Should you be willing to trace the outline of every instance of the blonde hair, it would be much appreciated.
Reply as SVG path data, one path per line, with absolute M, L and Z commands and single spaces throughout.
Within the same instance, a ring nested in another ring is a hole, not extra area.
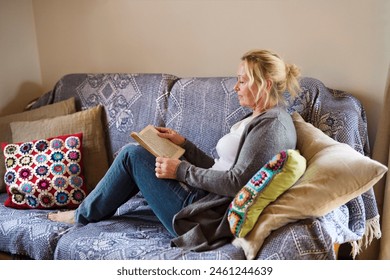
M 287 91 L 289 92 L 291 96 L 295 96 L 300 92 L 300 87 L 298 78 L 300 75 L 300 70 L 295 64 L 288 64 L 283 61 L 280 56 L 267 50 L 253 50 L 244 54 L 241 59 L 244 63 L 245 72 L 249 79 L 249 89 L 255 84 L 257 87 L 257 92 L 251 92 L 254 94 L 256 105 L 258 104 L 261 98 L 263 98 L 263 106 L 262 110 L 264 110 L 285 101 L 283 94 Z M 269 80 L 272 84 L 269 90 L 267 88 L 267 83 Z

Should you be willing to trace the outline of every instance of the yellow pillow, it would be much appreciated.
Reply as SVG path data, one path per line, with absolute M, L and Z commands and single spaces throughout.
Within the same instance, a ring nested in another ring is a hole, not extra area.
M 272 202 L 295 183 L 301 177 L 305 170 L 306 166 L 306 159 L 296 150 L 284 150 L 276 155 L 257 172 L 237 194 L 231 203 L 228 212 L 228 219 L 231 231 L 236 237 L 244 237 L 253 227 L 262 211 L 268 204 Z
M 12 142 L 12 135 L 10 127 L 10 122 L 21 121 L 32 121 L 40 119 L 53 117 L 65 115 L 70 114 L 76 112 L 75 103 L 75 98 L 70 98 L 70 99 L 38 108 L 33 110 L 15 114 L 0 117 L 0 142 L 5 142 L 9 143 Z M 5 183 L 3 179 L 5 174 L 5 165 L 3 160 L 4 156 L 3 152 L 0 148 L 1 152 L 0 157 L 1 158 L 0 171 L 0 192 L 5 192 Z
M 297 148 L 307 160 L 307 168 L 304 174 L 295 185 L 285 192 L 275 201 L 267 206 L 259 217 L 253 229 L 245 238 L 237 238 L 232 242 L 235 246 L 243 248 L 247 259 L 254 259 L 266 238 L 273 231 L 289 223 L 308 218 L 322 216 L 328 213 L 367 191 L 387 172 L 387 167 L 361 154 L 348 145 L 337 142 L 312 125 L 304 121 L 298 113 L 294 113 L 293 118 L 297 134 Z
M 83 154 L 84 172 L 88 193 L 92 190 L 104 175 L 108 168 L 108 160 L 105 142 L 105 136 L 102 123 L 102 119 L 103 107 L 99 105 L 95 107 L 69 115 L 36 121 L 28 122 L 14 122 L 10 124 L 12 132 L 13 142 L 24 142 L 39 139 L 43 139 L 60 135 L 79 133 L 83 132 Z

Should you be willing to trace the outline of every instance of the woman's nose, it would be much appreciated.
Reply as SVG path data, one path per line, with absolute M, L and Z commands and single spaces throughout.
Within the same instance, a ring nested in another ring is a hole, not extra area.
M 238 85 L 238 84 L 237 82 L 234 86 L 234 89 L 237 93 L 240 89 Z

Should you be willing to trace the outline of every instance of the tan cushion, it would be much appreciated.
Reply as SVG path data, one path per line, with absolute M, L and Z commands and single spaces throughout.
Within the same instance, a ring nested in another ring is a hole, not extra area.
M 49 105 L 38 108 L 33 110 L 15 114 L 0 117 L 0 142 L 5 142 L 9 143 L 12 142 L 12 135 L 9 123 L 16 121 L 32 121 L 45 118 L 49 118 L 64 115 L 70 114 L 76 112 L 75 103 L 75 98 L 70 98 L 70 99 Z M 5 172 L 4 158 L 3 151 L 1 151 L 0 172 L 0 192 L 5 192 L 5 184 L 3 179 Z
M 247 259 L 255 258 L 265 239 L 272 231 L 292 222 L 307 218 L 323 216 L 328 213 L 367 191 L 386 173 L 387 167 L 361 154 L 346 144 L 339 143 L 326 135 L 320 130 L 303 120 L 299 114 L 294 113 L 293 118 L 297 133 L 297 148 L 307 160 L 307 168 L 304 174 L 297 183 L 284 193 L 274 202 L 265 208 L 259 217 L 252 231 L 244 238 L 234 239 L 233 244 L 244 249 Z
M 13 142 L 20 142 L 31 141 L 44 138 L 55 137 L 61 135 L 71 134 L 83 132 L 83 158 L 85 177 L 88 191 L 92 190 L 104 175 L 108 168 L 108 161 L 105 143 L 105 136 L 102 123 L 102 118 L 103 106 L 97 106 L 90 109 L 69 115 L 29 122 L 13 122 L 9 125 L 11 126 Z

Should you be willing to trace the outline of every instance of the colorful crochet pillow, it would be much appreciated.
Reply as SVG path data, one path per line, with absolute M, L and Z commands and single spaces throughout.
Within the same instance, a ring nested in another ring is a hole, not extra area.
M 251 231 L 264 208 L 269 204 L 274 201 L 283 193 L 291 187 L 304 174 L 306 167 L 306 159 L 296 150 L 285 150 L 276 155 L 255 174 L 243 188 L 239 191 L 230 205 L 228 212 L 228 219 L 231 231 L 236 237 L 245 237 L 247 233 Z
M 0 142 L 17 142 L 12 139 L 12 132 L 10 126 L 10 122 L 21 121 L 29 121 L 40 120 L 44 118 L 51 118 L 53 117 L 71 114 L 76 112 L 75 99 L 73 96 L 72 98 L 52 104 L 40 107 L 40 108 L 0 117 Z M 0 178 L 4 177 L 5 171 L 5 167 L 2 161 L 0 167 Z M 6 192 L 6 187 L 4 181 L 1 179 L 0 182 L 0 192 Z M 4 158 L 3 157 L 2 151 L 0 148 L 0 159 Z
M 33 209 L 76 208 L 86 196 L 86 190 L 82 168 L 82 133 L 68 135 L 28 142 L 7 144 L 2 142 L 2 148 L 5 158 L 6 172 L 4 176 L 8 197 L 4 204 L 4 206 L 21 209 Z
M 61 135 L 67 135 L 82 132 L 83 136 L 83 157 L 85 182 L 88 192 L 92 191 L 104 175 L 108 169 L 109 163 L 107 155 L 107 151 L 105 142 L 106 138 L 104 130 L 104 123 L 102 120 L 104 112 L 103 106 L 99 105 L 72 114 L 34 121 L 11 122 L 10 126 L 12 133 L 12 142 L 26 142 L 32 139 L 44 139 Z

